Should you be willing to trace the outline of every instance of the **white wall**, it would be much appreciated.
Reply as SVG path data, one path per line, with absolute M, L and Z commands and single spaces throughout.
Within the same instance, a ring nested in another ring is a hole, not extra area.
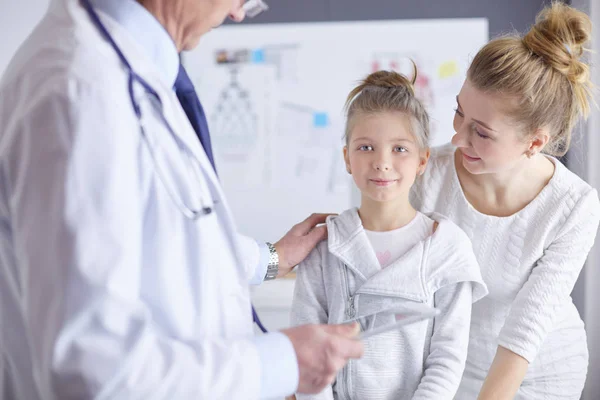
M 596 243 L 589 255 L 577 289 L 583 289 L 583 296 L 577 298 L 583 302 L 582 307 L 584 311 L 583 317 L 586 325 L 590 358 L 590 362 L 583 400 L 600 400 L 600 338 L 600 279 L 600 234 L 596 239 Z M 579 138 L 575 139 L 569 155 L 569 167 L 583 178 L 595 188 L 600 190 L 600 109 L 592 106 L 590 119 L 580 127 Z M 572 0 L 572 5 L 586 12 L 591 16 L 594 29 L 591 48 L 592 80 L 596 85 L 600 85 L 600 0 Z M 594 98 L 599 102 L 598 91 Z
M 600 286 L 600 239 L 597 235 L 596 244 L 588 258 L 585 278 L 586 288 L 586 308 L 585 319 L 587 331 L 590 356 L 590 367 L 588 373 L 588 378 L 584 395 L 584 400 L 595 400 L 600 399 L 600 355 L 600 290 L 598 290 Z M 587 131 L 586 161 L 588 173 L 588 181 L 595 189 L 600 189 L 600 111 L 597 107 L 593 107 Z M 600 85 L 600 0 L 587 0 L 590 14 L 592 18 L 594 29 L 592 61 L 592 77 L 595 84 Z M 600 100 L 596 92 L 596 102 Z
M 15 52 L 29 34 L 33 28 L 39 21 L 47 9 L 50 0 L 0 0 L 0 76 L 12 58 Z

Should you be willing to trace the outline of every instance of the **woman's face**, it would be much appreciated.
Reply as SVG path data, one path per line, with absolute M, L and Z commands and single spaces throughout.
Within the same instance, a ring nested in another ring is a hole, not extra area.
M 510 170 L 526 158 L 526 154 L 531 145 L 531 141 L 526 139 L 523 131 L 507 113 L 515 100 L 512 98 L 483 92 L 474 87 L 467 78 L 457 98 L 457 106 L 454 118 L 454 126 L 455 134 L 452 139 L 452 144 L 460 150 L 461 162 L 465 169 L 472 174 L 500 173 Z

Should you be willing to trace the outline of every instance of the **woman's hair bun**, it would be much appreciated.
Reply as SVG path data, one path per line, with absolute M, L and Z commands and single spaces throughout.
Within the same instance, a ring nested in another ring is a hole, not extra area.
M 592 23 L 587 14 L 560 2 L 554 2 L 551 6 L 546 8 L 537 16 L 536 23 L 523 38 L 524 45 L 533 53 L 540 57 L 552 67 L 562 73 L 573 83 L 588 85 L 589 79 L 589 66 L 581 59 L 585 50 L 584 44 L 591 39 Z

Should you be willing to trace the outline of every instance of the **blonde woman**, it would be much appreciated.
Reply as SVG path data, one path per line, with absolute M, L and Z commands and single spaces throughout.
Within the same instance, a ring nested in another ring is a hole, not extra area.
M 559 2 L 541 11 L 536 23 L 526 35 L 497 38 L 481 49 L 470 66 L 466 80 L 457 98 L 452 145 L 433 150 L 428 169 L 413 188 L 411 203 L 422 212 L 437 212 L 445 215 L 460 226 L 470 238 L 490 295 L 473 305 L 469 348 L 465 372 L 456 398 L 461 400 L 482 399 L 579 399 L 586 379 L 588 355 L 584 325 L 572 301 L 570 294 L 594 242 L 600 216 L 600 207 L 597 191 L 568 170 L 556 157 L 565 154 L 569 148 L 572 130 L 579 118 L 587 115 L 591 88 L 588 67 L 581 59 L 585 43 L 590 37 L 591 23 L 587 15 Z

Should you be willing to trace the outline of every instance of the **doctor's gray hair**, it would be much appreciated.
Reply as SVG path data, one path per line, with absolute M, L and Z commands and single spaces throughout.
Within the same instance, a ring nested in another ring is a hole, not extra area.
M 421 149 L 429 148 L 430 128 L 429 116 L 422 103 L 415 95 L 414 85 L 417 75 L 417 67 L 413 62 L 414 75 L 412 80 L 401 74 L 391 71 L 377 71 L 368 76 L 356 87 L 348 95 L 345 107 L 347 115 L 347 120 L 344 138 L 347 146 L 357 118 L 361 116 L 385 112 L 401 112 L 410 118 L 412 129 L 412 134 Z

